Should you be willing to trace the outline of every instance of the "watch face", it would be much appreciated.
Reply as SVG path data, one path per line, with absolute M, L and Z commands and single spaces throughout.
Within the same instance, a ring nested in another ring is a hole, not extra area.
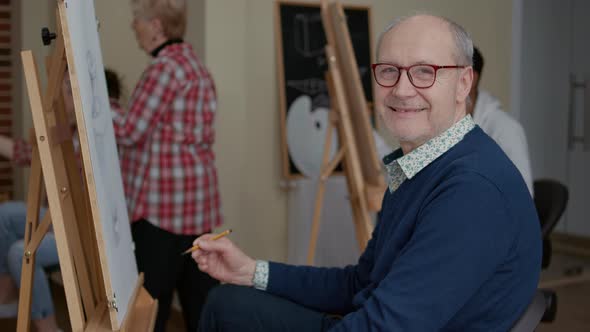
M 321 170 L 322 158 L 329 121 L 329 109 L 324 107 L 313 108 L 311 98 L 305 94 L 299 97 L 290 105 L 287 117 L 287 140 L 288 150 L 292 161 L 300 172 L 304 175 L 311 178 L 319 176 Z M 335 155 L 338 145 L 336 129 L 332 131 L 332 142 L 330 152 L 330 159 Z

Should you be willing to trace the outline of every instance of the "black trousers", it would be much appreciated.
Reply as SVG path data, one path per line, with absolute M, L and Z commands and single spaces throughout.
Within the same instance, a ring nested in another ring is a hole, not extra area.
M 168 232 L 157 227 L 145 220 L 141 220 L 132 223 L 132 235 L 135 245 L 135 253 L 139 271 L 144 273 L 144 286 L 151 296 L 158 300 L 158 311 L 154 331 L 165 331 L 167 321 L 169 317 L 171 304 L 174 290 L 177 289 L 187 331 L 195 332 L 198 328 L 200 314 L 209 290 L 218 284 L 217 280 L 200 271 L 190 255 L 180 255 L 185 250 L 191 247 L 194 240 L 198 235 L 179 235 Z
M 253 288 L 226 284 L 214 288 L 210 293 L 202 313 L 199 332 L 259 332 L 270 331 L 293 332 L 321 332 L 326 331 L 339 322 L 339 319 L 321 312 L 316 311 L 287 300 Z

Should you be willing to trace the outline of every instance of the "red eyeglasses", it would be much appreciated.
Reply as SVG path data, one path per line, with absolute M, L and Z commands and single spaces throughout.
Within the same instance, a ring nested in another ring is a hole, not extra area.
M 451 69 L 464 68 L 468 66 L 447 65 L 449 66 L 440 66 L 428 64 L 418 64 L 406 67 L 398 66 L 388 63 L 376 63 L 371 65 L 375 80 L 380 86 L 387 87 L 392 87 L 396 85 L 400 79 L 402 70 L 406 70 L 409 80 L 414 87 L 423 89 L 431 87 L 434 84 L 438 70 L 443 69 Z

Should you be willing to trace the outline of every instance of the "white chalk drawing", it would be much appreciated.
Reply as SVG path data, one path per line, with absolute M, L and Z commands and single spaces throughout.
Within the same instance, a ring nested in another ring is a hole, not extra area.
M 313 178 L 319 176 L 321 170 L 322 158 L 328 125 L 329 125 L 328 108 L 319 106 L 314 108 L 312 98 L 306 95 L 300 95 L 290 106 L 287 115 L 287 143 L 290 156 L 293 162 L 299 171 L 306 176 Z M 338 143 L 337 130 L 333 130 L 332 143 L 330 153 L 330 159 L 334 157 L 337 151 Z
M 97 119 L 100 115 L 102 110 L 103 105 L 101 103 L 100 97 L 98 96 L 96 87 L 97 83 L 97 68 L 95 56 L 89 49 L 86 54 L 86 58 L 88 69 L 91 86 L 91 89 L 93 93 L 92 99 L 93 103 L 92 104 L 92 108 L 91 112 L 93 119 Z M 102 128 L 102 123 L 98 126 Z
M 294 38 L 294 47 L 297 51 L 300 54 L 304 57 L 315 57 L 324 54 L 325 50 L 324 49 L 326 42 L 323 29 L 321 17 L 320 13 L 300 13 L 295 15 L 293 24 Z M 320 36 L 324 36 L 323 38 L 319 38 Z
M 111 217 L 113 220 L 111 227 L 112 228 L 113 240 L 115 247 L 119 247 L 121 239 L 120 228 L 119 215 L 119 211 L 118 211 L 120 203 L 121 202 L 114 201 L 116 202 L 112 202 Z
M 328 94 L 326 93 L 322 93 L 317 95 L 312 99 L 312 109 L 323 108 L 330 108 L 330 99 Z
M 91 112 L 93 120 L 93 130 L 95 141 L 95 145 L 99 156 L 108 156 L 108 151 L 105 142 L 105 136 L 106 126 L 105 121 L 111 121 L 111 117 L 110 106 L 105 105 L 104 101 L 98 90 L 97 65 L 95 56 L 89 49 L 86 54 L 86 58 L 89 77 L 91 85 L 92 97 L 92 105 Z M 112 224 L 113 238 L 115 247 L 119 246 L 120 241 L 119 226 L 118 227 L 119 220 L 117 207 L 119 202 L 112 199 L 112 195 L 107 195 L 107 199 L 110 201 L 106 208 L 111 210 L 110 216 L 113 220 Z M 101 174 L 100 178 L 112 181 L 112 178 L 108 176 L 108 158 L 99 158 L 98 163 L 98 170 Z
M 315 58 L 316 64 L 320 69 L 327 65 L 325 55 L 325 49 L 326 41 L 320 13 L 298 13 L 294 15 L 293 28 L 293 38 L 294 48 L 303 58 Z M 368 66 L 359 66 L 359 72 L 361 79 L 370 72 Z M 352 40 L 358 40 L 366 37 L 361 33 L 357 32 L 352 34 Z M 313 92 L 308 92 L 302 91 L 306 94 L 313 94 Z M 287 85 L 292 84 L 291 81 L 287 81 Z M 313 84 L 311 81 L 304 84 Z M 302 83 L 293 83 L 297 85 Z
M 308 78 L 310 79 L 294 80 L 287 80 L 286 84 L 287 86 L 295 89 L 304 94 L 311 95 L 315 95 L 319 93 L 327 93 L 327 85 L 325 80 L 316 78 Z
M 92 216 L 99 222 L 96 227 L 102 227 L 99 240 L 100 255 L 107 265 L 103 278 L 107 283 L 106 291 L 111 293 L 106 295 L 109 300 L 116 294 L 117 305 L 116 318 L 111 316 L 111 321 L 115 329 L 119 328 L 126 315 L 130 300 L 138 279 L 138 275 L 123 187 L 107 91 L 94 6 L 93 0 L 65 0 L 67 22 L 71 46 L 68 51 L 68 64 L 74 68 L 72 72 L 76 74 L 79 94 L 81 99 L 82 110 L 75 110 L 78 116 L 82 113 L 85 130 L 87 149 L 82 149 L 85 154 L 84 159 L 88 186 L 89 190 L 93 192 L 96 199 L 92 204 Z

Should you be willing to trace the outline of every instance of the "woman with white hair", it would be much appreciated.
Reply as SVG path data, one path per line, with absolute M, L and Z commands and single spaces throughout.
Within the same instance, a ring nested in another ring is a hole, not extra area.
M 178 290 L 187 330 L 196 331 L 201 309 L 208 292 L 218 281 L 201 272 L 188 255 L 180 256 L 182 251 L 190 247 L 196 236 L 210 232 L 222 222 L 214 154 L 212 148 L 214 141 L 214 121 L 217 102 L 213 79 L 190 45 L 182 39 L 185 33 L 187 5 L 186 0 L 131 0 L 133 12 L 133 29 L 140 48 L 152 57 L 133 92 L 126 113 L 118 113 L 114 118 L 114 128 L 120 154 L 124 188 L 132 225 L 132 233 L 138 267 L 145 277 L 144 284 L 149 293 L 159 301 L 155 331 L 164 331 L 174 291 Z

